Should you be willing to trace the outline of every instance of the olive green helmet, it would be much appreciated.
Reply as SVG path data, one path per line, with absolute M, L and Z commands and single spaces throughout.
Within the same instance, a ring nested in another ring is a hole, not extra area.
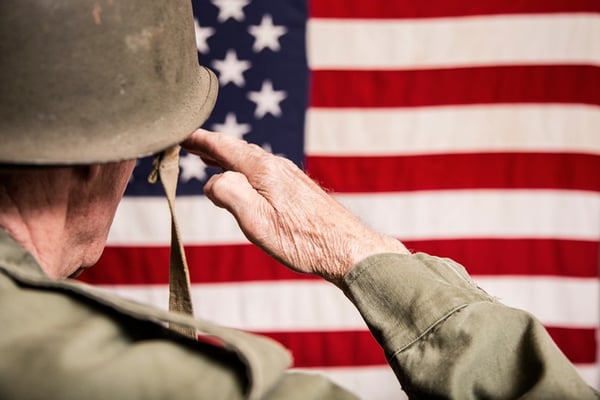
M 132 159 L 156 153 L 182 141 L 206 120 L 215 103 L 218 84 L 214 74 L 198 64 L 191 4 L 190 0 L 52 0 L 15 0 L 0 2 L 0 164 L 85 164 Z

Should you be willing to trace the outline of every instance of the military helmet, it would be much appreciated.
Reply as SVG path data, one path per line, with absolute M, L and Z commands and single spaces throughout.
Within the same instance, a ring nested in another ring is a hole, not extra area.
M 52 0 L 14 0 L 0 2 L 0 164 L 85 164 L 131 159 L 153 154 L 182 141 L 206 120 L 215 103 L 218 85 L 215 76 L 209 70 L 198 65 L 192 12 L 190 0 Z

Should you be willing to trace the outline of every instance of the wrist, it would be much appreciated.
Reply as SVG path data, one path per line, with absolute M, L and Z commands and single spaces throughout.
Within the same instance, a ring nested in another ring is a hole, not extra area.
M 346 255 L 334 265 L 329 268 L 327 276 L 322 277 L 340 287 L 346 275 L 357 265 L 362 261 L 372 255 L 384 253 L 411 254 L 401 241 L 391 237 L 380 235 L 377 236 L 368 240 L 355 241 L 354 243 L 348 245 L 348 251 Z

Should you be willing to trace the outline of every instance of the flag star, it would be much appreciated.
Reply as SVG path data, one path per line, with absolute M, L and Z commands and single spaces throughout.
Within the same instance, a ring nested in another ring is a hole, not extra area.
M 227 21 L 230 17 L 240 22 L 244 20 L 245 16 L 242 9 L 251 2 L 248 0 L 212 0 L 213 5 L 219 8 L 219 13 L 217 19 L 220 23 Z
M 269 153 L 273 153 L 272 148 L 272 147 L 269 142 L 265 142 L 261 147 L 262 147 L 262 149 Z
M 207 39 L 215 34 L 215 29 L 210 27 L 201 27 L 196 19 L 194 19 L 195 34 L 197 49 L 200 52 L 205 54 L 208 53 L 209 49 L 207 42 Z
M 136 173 L 138 172 L 137 169 L 140 164 L 140 160 L 138 159 L 136 159 L 135 162 L 134 170 L 132 174 L 130 176 L 128 183 L 129 184 L 135 181 L 136 179 Z
M 284 157 L 286 156 L 282 153 L 274 153 L 272 147 L 270 143 L 266 142 L 261 146 L 262 148 L 262 149 L 269 153 L 282 157 Z
M 241 140 L 243 136 L 251 131 L 251 126 L 248 124 L 238 123 L 237 119 L 235 114 L 230 112 L 225 117 L 224 123 L 220 124 L 213 124 L 211 129 L 222 132 L 235 137 Z
M 245 80 L 242 73 L 251 67 L 251 63 L 246 60 L 239 60 L 234 49 L 229 49 L 226 54 L 224 60 L 214 60 L 212 63 L 213 68 L 219 71 L 219 83 L 223 86 L 232 81 L 236 86 L 241 87 L 245 85 Z
M 273 21 L 271 15 L 267 14 L 262 17 L 260 25 L 255 25 L 249 26 L 248 31 L 255 39 L 253 49 L 256 53 L 267 47 L 274 51 L 280 50 L 279 37 L 287 33 L 287 28 L 284 26 L 277 26 L 273 25 Z
M 256 104 L 255 117 L 258 118 L 263 118 L 268 113 L 269 113 L 277 117 L 281 115 L 282 113 L 279 103 L 287 97 L 287 93 L 284 91 L 274 91 L 271 80 L 265 80 L 262 85 L 261 90 L 257 92 L 253 91 L 248 92 L 247 98 Z
M 191 154 L 180 155 L 179 162 L 181 170 L 181 178 L 182 182 L 187 182 L 194 178 L 200 181 L 204 180 L 207 176 L 206 169 L 206 164 L 198 156 Z

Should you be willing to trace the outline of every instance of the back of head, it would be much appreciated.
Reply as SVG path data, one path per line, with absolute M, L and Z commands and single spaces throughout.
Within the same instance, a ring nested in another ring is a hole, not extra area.
M 0 3 L 0 164 L 54 165 L 98 163 L 136 158 L 156 153 L 180 142 L 205 121 L 216 100 L 217 82 L 213 74 L 198 64 L 190 0 L 109 0 L 87 1 L 57 0 L 7 0 Z

